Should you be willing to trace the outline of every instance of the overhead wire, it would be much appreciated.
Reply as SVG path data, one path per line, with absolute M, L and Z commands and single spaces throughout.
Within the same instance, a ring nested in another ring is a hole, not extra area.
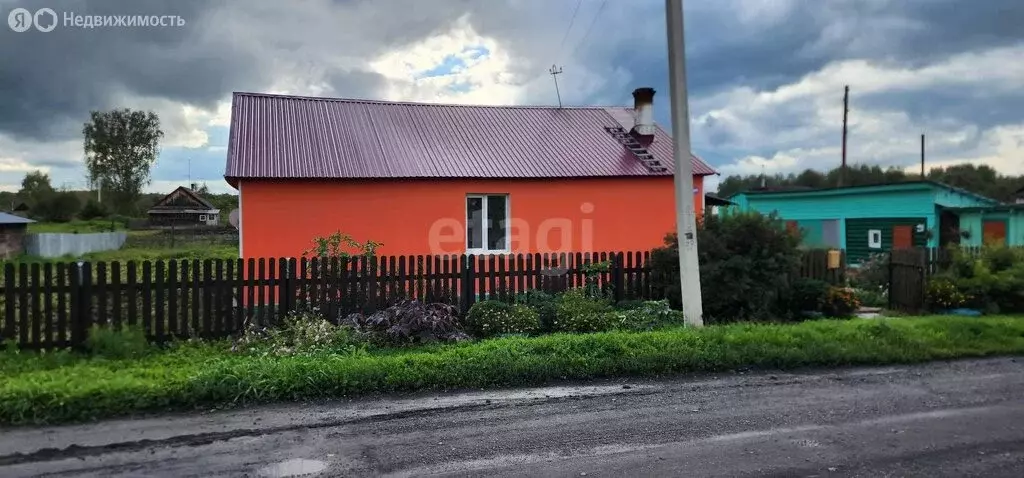
M 601 16 L 603 10 L 607 3 L 607 0 L 602 0 L 602 1 L 591 23 L 585 32 L 583 36 L 579 41 L 573 51 L 570 57 L 574 56 L 580 48 L 585 42 L 587 38 Z
M 583 0 L 577 0 L 577 3 L 570 20 L 569 24 L 561 42 L 556 56 L 556 60 L 560 57 L 564 49 L 565 44 L 570 34 L 581 5 Z

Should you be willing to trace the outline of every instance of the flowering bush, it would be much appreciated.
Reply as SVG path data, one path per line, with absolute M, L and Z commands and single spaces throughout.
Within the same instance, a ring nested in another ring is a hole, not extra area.
M 822 303 L 821 310 L 824 316 L 835 318 L 851 318 L 860 307 L 860 303 L 853 289 L 849 288 L 833 287 L 829 287 Z
M 291 312 L 279 327 L 269 327 L 248 323 L 244 329 L 242 334 L 234 343 L 233 350 L 259 355 L 303 355 L 327 351 L 351 353 L 356 349 L 357 340 L 351 328 L 334 325 L 326 320 L 316 310 Z
M 464 324 L 466 329 L 471 335 L 483 338 L 508 334 L 530 334 L 538 331 L 540 327 L 539 312 L 523 304 L 510 304 L 493 300 L 475 302 L 468 312 Z
M 946 310 L 958 308 L 964 306 L 970 299 L 969 295 L 960 290 L 952 278 L 946 277 L 936 277 L 928 282 L 926 290 L 926 301 L 928 309 L 934 311 Z
M 589 297 L 585 291 L 580 289 L 574 289 L 561 294 L 558 298 L 556 304 L 556 318 L 552 325 L 554 331 L 567 332 L 578 332 L 582 333 L 603 331 L 611 328 L 612 324 L 607 313 L 613 311 L 610 302 Z
M 846 273 L 847 279 L 851 287 L 862 290 L 881 295 L 886 295 L 889 283 L 889 258 L 887 253 L 872 253 L 867 259 L 860 262 L 858 267 L 852 267 L 848 268 Z

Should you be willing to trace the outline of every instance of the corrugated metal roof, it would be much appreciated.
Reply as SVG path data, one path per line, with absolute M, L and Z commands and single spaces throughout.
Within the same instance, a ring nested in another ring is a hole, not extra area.
M 234 93 L 231 128 L 225 177 L 233 183 L 240 178 L 531 178 L 672 175 L 672 138 L 660 127 L 647 150 L 670 169 L 665 173 L 653 173 L 604 128 L 632 125 L 632 108 L 483 106 L 447 105 L 304 97 L 247 93 Z M 693 175 L 717 174 L 705 161 L 693 156 Z
M 33 220 L 14 215 L 8 213 L 0 212 L 0 224 L 25 224 L 34 223 L 35 221 Z

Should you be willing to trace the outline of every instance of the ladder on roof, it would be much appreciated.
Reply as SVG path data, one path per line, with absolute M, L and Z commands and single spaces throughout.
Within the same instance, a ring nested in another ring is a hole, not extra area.
M 634 136 L 629 133 L 623 127 L 606 127 L 606 130 L 624 146 L 631 151 L 638 160 L 653 173 L 662 173 L 670 171 L 667 167 L 653 156 L 648 150 L 639 143 Z

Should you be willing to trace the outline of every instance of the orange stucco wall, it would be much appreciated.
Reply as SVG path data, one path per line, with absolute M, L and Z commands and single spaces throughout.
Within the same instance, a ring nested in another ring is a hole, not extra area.
M 674 185 L 671 177 L 653 178 L 610 178 L 559 180 L 470 180 L 284 181 L 240 181 L 242 257 L 275 257 L 298 256 L 312 245 L 312 238 L 340 231 L 359 241 L 372 240 L 384 243 L 378 252 L 383 255 L 456 254 L 465 252 L 466 195 L 478 193 L 509 194 L 512 253 L 531 253 L 647 250 L 661 245 L 665 234 L 675 229 L 674 202 Z M 699 216 L 703 210 L 703 177 L 694 177 L 695 211 Z

